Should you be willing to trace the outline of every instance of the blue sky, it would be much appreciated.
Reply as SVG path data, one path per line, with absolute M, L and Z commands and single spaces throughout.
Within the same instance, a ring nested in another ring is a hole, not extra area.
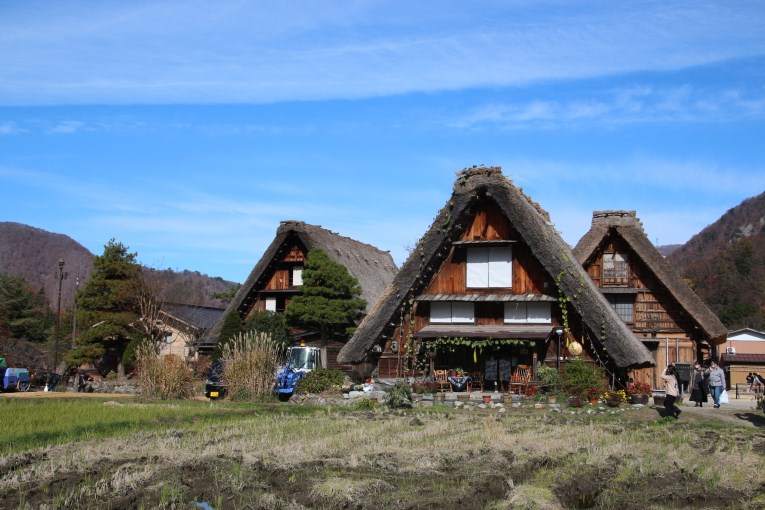
M 478 164 L 497 165 L 548 212 L 565 240 L 572 245 L 587 231 L 594 209 L 636 209 L 651 240 L 658 244 L 682 243 L 741 201 L 765 191 L 765 2 L 654 1 L 616 2 L 526 1 L 325 1 L 22 1 L 0 0 L 0 221 L 14 221 L 70 236 L 98 255 L 111 237 L 129 246 L 143 264 L 157 268 L 190 269 L 242 283 L 269 243 L 282 219 L 299 219 L 389 250 L 399 265 L 449 197 L 456 170 Z

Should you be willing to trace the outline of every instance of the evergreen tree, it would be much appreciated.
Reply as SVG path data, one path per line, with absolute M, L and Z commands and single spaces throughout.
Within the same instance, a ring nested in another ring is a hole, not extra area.
M 244 326 L 244 330 L 268 334 L 276 346 L 286 346 L 289 342 L 289 329 L 284 315 L 278 313 L 265 311 L 263 312 L 253 312 L 246 320 Z
M 231 310 L 224 318 L 218 342 L 212 356 L 214 360 L 220 359 L 225 345 L 243 331 L 243 326 L 241 318 L 236 310 Z
M 65 360 L 72 365 L 98 361 L 102 372 L 109 372 L 115 364 L 120 363 L 123 352 L 135 331 L 132 326 L 139 318 L 138 297 L 140 266 L 136 262 L 136 253 L 129 253 L 126 246 L 111 239 L 105 247 L 103 255 L 94 257 L 94 271 L 77 294 L 77 321 L 81 328 L 73 349 L 65 356 Z
M 284 312 L 290 325 L 312 329 L 320 332 L 322 342 L 326 342 L 332 334 L 343 333 L 348 334 L 355 326 L 354 321 L 360 317 L 366 305 L 365 301 L 359 298 L 361 290 L 357 280 L 350 274 L 344 266 L 333 261 L 321 249 L 314 249 L 309 252 L 306 258 L 303 274 L 302 294 L 292 299 Z
M 13 276 L 0 273 L 0 335 L 15 339 L 22 339 L 38 343 L 46 342 L 47 330 L 52 324 L 52 315 L 42 292 L 35 292 L 22 276 Z

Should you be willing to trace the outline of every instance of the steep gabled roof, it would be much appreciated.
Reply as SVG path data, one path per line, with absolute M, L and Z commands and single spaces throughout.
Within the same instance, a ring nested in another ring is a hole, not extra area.
M 408 300 L 416 298 L 427 286 L 435 270 L 441 265 L 451 249 L 452 242 L 458 240 L 475 213 L 474 207 L 483 201 L 493 201 L 507 217 L 552 279 L 558 281 L 565 296 L 572 297 L 571 304 L 580 316 L 591 340 L 600 346 L 601 338 L 609 356 L 619 368 L 653 365 L 651 354 L 625 325 L 574 258 L 569 246 L 563 241 L 549 219 L 549 215 L 503 175 L 499 167 L 469 169 L 458 172 L 452 196 L 438 214 L 429 230 L 423 236 L 397 275 L 362 322 L 354 335 L 341 351 L 337 360 L 346 363 L 357 363 L 363 361 L 374 346 L 384 343 L 384 336 L 392 333 L 403 306 Z
M 609 235 L 616 234 L 625 241 L 653 274 L 657 280 L 694 320 L 711 343 L 718 345 L 726 341 L 728 330 L 687 284 L 651 242 L 645 233 L 635 211 L 594 211 L 591 229 L 585 234 L 573 250 L 576 260 L 583 266 L 596 256 L 600 246 Z
M 367 301 L 367 311 L 371 308 L 398 270 L 389 252 L 377 248 L 315 225 L 311 225 L 300 221 L 289 220 L 281 222 L 273 240 L 253 269 L 247 279 L 228 306 L 223 315 L 210 332 L 209 339 L 217 341 L 225 316 L 232 310 L 238 310 L 250 295 L 259 291 L 266 282 L 267 274 L 274 261 L 290 239 L 297 239 L 309 251 L 317 248 L 323 250 L 333 261 L 342 265 L 357 279 L 362 290 L 361 298 Z

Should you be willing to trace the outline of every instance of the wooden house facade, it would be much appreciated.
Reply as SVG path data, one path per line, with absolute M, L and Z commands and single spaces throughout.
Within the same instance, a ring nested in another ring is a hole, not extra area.
M 465 371 L 481 373 L 488 388 L 505 384 L 518 364 L 536 367 L 538 361 L 556 365 L 574 354 L 567 349 L 574 341 L 584 346 L 586 355 L 618 372 L 630 367 L 648 366 L 652 360 L 646 348 L 634 337 L 576 262 L 570 249 L 562 240 L 544 211 L 502 174 L 500 168 L 473 168 L 459 172 L 452 196 L 391 283 L 340 353 L 339 360 L 377 370 L 380 378 L 400 377 L 434 369 L 460 368 Z
M 282 221 L 273 240 L 206 339 L 206 345 L 214 345 L 218 341 L 224 319 L 232 311 L 236 311 L 243 321 L 256 311 L 265 312 L 283 313 L 293 298 L 301 293 L 303 267 L 308 251 L 320 248 L 335 262 L 344 266 L 357 280 L 362 290 L 361 298 L 367 302 L 367 311 L 398 271 L 390 253 L 323 228 L 298 221 Z M 336 362 L 337 354 L 344 343 L 341 339 L 334 339 L 325 345 L 329 368 L 346 368 Z M 293 329 L 290 334 L 295 342 L 302 341 L 307 345 L 320 345 L 319 332 Z
M 655 387 L 663 387 L 659 377 L 668 363 L 675 363 L 680 369 L 681 380 L 687 384 L 693 362 L 719 358 L 716 346 L 725 342 L 727 330 L 718 319 L 683 280 L 647 238 L 635 211 L 594 211 L 591 228 L 573 250 L 577 260 L 620 317 L 633 333 L 650 351 L 655 366 L 632 371 L 630 379 L 648 383 Z

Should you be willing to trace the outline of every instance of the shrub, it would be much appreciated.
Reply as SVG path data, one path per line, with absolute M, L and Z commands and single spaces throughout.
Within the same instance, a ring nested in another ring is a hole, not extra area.
M 537 377 L 540 385 L 546 389 L 555 390 L 560 382 L 560 376 L 558 370 L 551 366 L 539 364 L 537 370 Z
M 320 393 L 336 387 L 339 389 L 341 388 L 345 377 L 344 373 L 338 370 L 332 370 L 320 368 L 311 371 L 298 381 L 295 392 L 298 394 L 313 393 Z
M 232 400 L 261 400 L 265 394 L 270 394 L 273 386 L 274 374 L 281 357 L 282 349 L 273 342 L 271 336 L 264 333 L 247 332 L 238 334 L 224 345 L 221 353 L 226 362 L 224 370 L 224 378 L 228 387 L 228 393 Z
M 412 401 L 412 390 L 408 383 L 399 380 L 392 388 L 387 391 L 387 395 L 386 404 L 389 408 L 394 409 L 409 407 Z
M 178 399 L 189 398 L 194 395 L 194 378 L 193 373 L 187 366 L 184 360 L 174 355 L 159 356 L 150 342 L 144 342 L 139 345 L 136 351 L 137 367 L 137 372 L 141 395 L 146 398 L 169 399 Z
M 593 362 L 587 362 L 580 359 L 576 359 L 566 363 L 562 369 L 560 377 L 560 382 L 562 387 L 565 392 L 571 395 L 580 395 L 588 388 L 603 388 L 605 385 L 605 377 L 604 370 Z
M 348 407 L 352 410 L 357 411 L 364 411 L 373 410 L 377 408 L 378 404 L 370 399 L 366 398 L 361 398 L 363 399 L 359 399 Z

